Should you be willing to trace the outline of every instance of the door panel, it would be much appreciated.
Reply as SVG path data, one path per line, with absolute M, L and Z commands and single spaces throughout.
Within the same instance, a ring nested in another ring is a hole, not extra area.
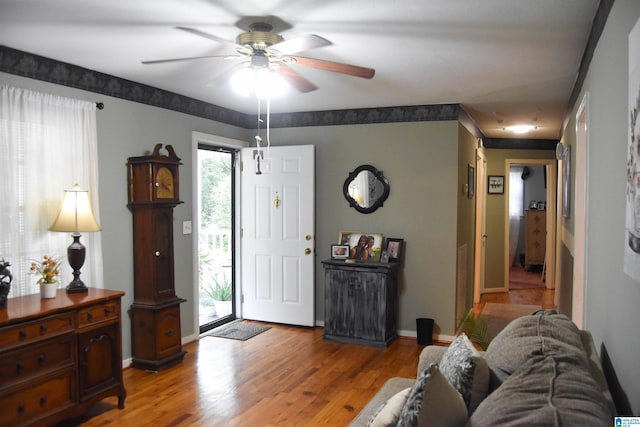
M 287 147 L 273 147 L 264 151 L 260 166 L 261 174 L 256 174 L 256 149 L 242 149 L 242 286 L 244 301 L 242 314 L 244 318 L 290 324 L 309 326 L 315 325 L 314 304 L 314 153 L 314 146 L 291 146 Z

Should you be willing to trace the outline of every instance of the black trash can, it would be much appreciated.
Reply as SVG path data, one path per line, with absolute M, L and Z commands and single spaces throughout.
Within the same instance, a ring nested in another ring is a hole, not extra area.
M 432 339 L 434 323 L 434 320 L 429 318 L 416 318 L 417 336 L 417 344 L 426 346 L 432 344 Z

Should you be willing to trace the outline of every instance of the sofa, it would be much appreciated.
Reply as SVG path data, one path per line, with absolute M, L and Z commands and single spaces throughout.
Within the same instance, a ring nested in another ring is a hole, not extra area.
M 352 422 L 349 426 L 422 426 L 426 425 L 447 426 L 607 426 L 612 425 L 615 409 L 591 334 L 587 331 L 581 330 L 566 316 L 550 310 L 542 311 L 513 320 L 492 340 L 485 351 L 479 351 L 463 332 L 447 347 L 428 345 L 419 356 L 416 379 L 402 378 L 390 378 Z

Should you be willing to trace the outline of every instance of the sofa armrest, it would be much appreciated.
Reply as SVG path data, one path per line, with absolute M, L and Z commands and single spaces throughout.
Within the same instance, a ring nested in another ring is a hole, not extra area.
M 433 345 L 429 345 L 423 349 L 419 357 L 417 369 L 417 373 L 416 377 L 418 377 L 424 369 L 433 363 L 439 363 L 443 355 L 446 351 L 448 347 L 437 346 Z

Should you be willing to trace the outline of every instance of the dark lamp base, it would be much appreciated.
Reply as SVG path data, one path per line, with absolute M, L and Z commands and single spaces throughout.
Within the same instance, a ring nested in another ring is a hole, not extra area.
M 72 244 L 68 248 L 67 255 L 69 264 L 73 269 L 73 274 L 74 278 L 66 287 L 66 293 L 77 293 L 88 292 L 88 289 L 79 277 L 81 273 L 80 270 L 84 263 L 86 251 L 85 247 L 80 242 L 80 233 L 73 233 L 72 236 L 74 240 Z
M 73 280 L 65 288 L 67 293 L 84 293 L 88 292 L 88 288 L 85 285 L 81 280 Z

